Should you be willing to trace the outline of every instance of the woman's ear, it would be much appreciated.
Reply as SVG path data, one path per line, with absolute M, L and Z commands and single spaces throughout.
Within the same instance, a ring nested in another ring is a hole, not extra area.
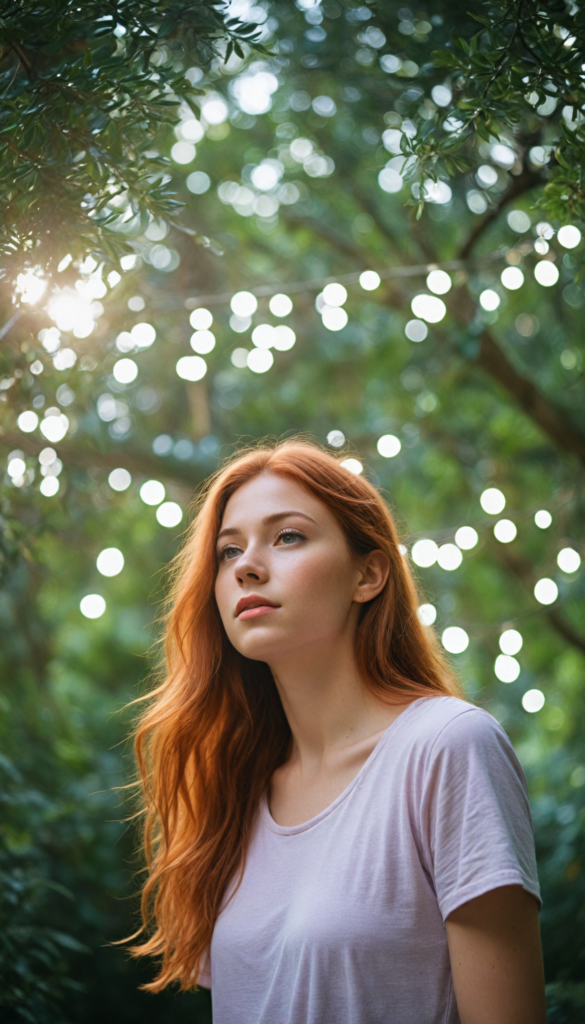
M 380 549 L 376 549 L 365 556 L 361 563 L 361 576 L 353 599 L 361 603 L 374 599 L 379 594 L 386 584 L 390 570 L 390 560 L 388 555 Z

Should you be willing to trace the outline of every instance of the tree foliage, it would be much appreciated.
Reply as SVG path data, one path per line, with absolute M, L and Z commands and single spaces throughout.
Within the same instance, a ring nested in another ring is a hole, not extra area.
M 585 103 L 585 85 L 582 65 L 585 12 L 576 5 L 557 0 L 544 6 L 536 0 L 499 0 L 470 15 L 482 28 L 468 38 L 454 34 L 446 49 L 435 52 L 432 56 L 437 75 L 449 73 L 454 88 L 457 126 L 447 139 L 441 130 L 453 112 L 443 107 L 427 118 L 414 143 L 404 148 L 416 156 L 421 175 L 428 171 L 434 178 L 441 170 L 452 176 L 464 165 L 466 142 L 473 141 L 476 133 L 486 142 L 511 129 L 526 151 L 535 150 L 532 160 L 533 168 L 550 165 L 541 178 L 544 187 L 537 202 L 544 213 L 564 223 L 569 219 L 583 219 L 585 215 L 584 194 L 585 124 L 582 110 Z
M 438 629 L 463 628 L 470 645 L 453 659 L 470 696 L 497 715 L 510 733 L 529 775 L 545 904 L 542 917 L 551 1021 L 581 1021 L 584 946 L 577 920 L 583 906 L 585 821 L 583 576 L 556 563 L 561 549 L 584 555 L 582 468 L 585 458 L 580 318 L 584 300 L 575 232 L 582 223 L 582 14 L 565 3 L 496 2 L 483 6 L 433 1 L 425 12 L 354 3 L 237 2 L 227 11 L 227 29 L 244 38 L 238 24 L 257 23 L 253 43 L 229 44 L 216 21 L 202 21 L 205 31 L 159 33 L 151 53 L 137 26 L 172 8 L 143 4 L 123 39 L 137 37 L 136 59 L 106 65 L 96 78 L 108 109 L 108 121 L 94 123 L 95 105 L 63 109 L 63 122 L 94 126 L 102 163 L 125 177 L 112 208 L 109 178 L 93 182 L 89 156 L 70 175 L 66 142 L 50 134 L 41 154 L 58 185 L 22 190 L 22 211 L 10 221 L 14 250 L 7 251 L 0 373 L 1 444 L 7 457 L 0 532 L 5 586 L 0 612 L 3 701 L 0 722 L 11 794 L 1 828 L 7 898 L 5 918 L 18 921 L 4 968 L 15 1020 L 35 992 L 35 1020 L 99 1019 L 207 1012 L 201 998 L 168 1003 L 136 995 L 137 969 L 105 944 L 131 929 L 132 838 L 115 819 L 124 815 L 113 790 L 129 765 L 119 743 L 128 727 L 116 714 L 146 676 L 163 568 L 176 549 L 196 486 L 240 440 L 305 431 L 359 459 L 398 513 L 410 557 L 417 539 L 433 540 L 443 552 L 438 563 L 414 566 Z M 523 638 L 517 679 L 505 684 L 493 672 L 503 631 L 514 628 Z M 100 576 L 95 558 L 110 546 L 124 553 L 124 569 L 114 577 Z M 475 529 L 479 542 L 448 570 L 459 527 Z M 37 224 L 47 225 L 62 200 L 63 235 L 48 247 Z M 107 610 L 97 619 L 84 619 L 79 602 L 90 593 L 104 596 Z M 547 606 L 536 601 L 533 587 L 540 578 L 554 580 L 559 597 Z M 505 511 L 492 516 L 479 500 L 493 486 L 505 494 Z M 83 6 L 85 49 L 96 55 L 98 25 Z M 324 303 L 324 286 L 334 280 L 348 291 L 340 307 Z M 155 506 L 142 500 L 148 480 L 164 485 L 166 502 Z M 541 690 L 546 702 L 538 713 L 527 713 L 521 701 L 529 690 Z M 137 105 L 150 104 L 153 66 L 162 75 L 151 113 L 141 121 Z M 500 519 L 510 519 L 518 534 L 505 544 L 493 532 Z M 79 206 L 89 193 L 106 201 L 98 219 Z M 24 97 L 31 104 L 27 74 L 7 52 Z M 184 518 L 171 529 L 160 524 L 169 500 Z M 46 126 L 54 96 L 50 90 L 36 117 Z M 430 288 L 429 270 L 444 269 L 441 294 Z M 251 293 L 249 318 L 232 299 L 241 291 Z M 185 24 L 206 5 L 185 4 L 179 10 Z M 288 295 L 293 308 L 282 316 L 271 298 Z M 379 274 L 378 287 L 361 287 L 364 270 Z M 67 36 L 54 32 L 54 53 L 67 52 Z M 108 125 L 126 124 L 120 151 Z M 54 932 L 91 951 L 66 950 Z M 549 527 L 535 525 L 536 511 L 549 511 Z M 62 72 L 76 76 L 79 51 Z M 58 67 L 41 47 L 40 67 Z M 26 974 L 28 989 L 16 982 L 15 964 Z M 109 25 L 122 23 L 123 3 Z
M 0 86 L 4 98 L 0 126 L 0 205 L 4 214 L 0 250 L 12 270 L 21 263 L 51 269 L 59 262 L 58 251 L 71 249 L 74 254 L 93 252 L 113 259 L 124 250 L 123 241 L 143 232 L 151 216 L 172 216 L 178 201 L 164 179 L 169 160 L 151 151 L 156 130 L 169 120 L 179 98 L 192 103 L 198 89 L 175 65 L 186 47 L 205 64 L 218 54 L 227 55 L 253 34 L 255 29 L 225 16 L 212 0 L 184 3 L 153 0 L 89 0 L 80 6 L 73 0 L 39 3 L 34 0 L 16 0 L 5 5 L 0 23 Z M 123 218 L 118 209 L 120 199 L 125 199 Z

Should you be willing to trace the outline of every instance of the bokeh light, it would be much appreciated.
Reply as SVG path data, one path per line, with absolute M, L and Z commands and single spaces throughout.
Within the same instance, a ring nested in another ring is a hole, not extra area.
M 340 465 L 353 474 L 358 475 L 362 473 L 363 469 L 363 465 L 358 459 L 350 457 L 340 461 Z
M 88 619 L 96 619 L 102 616 L 106 609 L 106 601 L 100 594 L 88 594 L 81 599 L 80 604 L 81 613 Z
M 124 566 L 124 557 L 121 551 L 115 547 L 109 547 L 100 552 L 96 560 L 96 565 L 99 572 L 104 576 L 109 577 L 113 577 L 119 574 L 122 570 Z
M 438 545 L 431 539 L 424 538 L 415 542 L 411 551 L 411 556 L 414 563 L 420 567 L 426 568 L 434 565 L 437 560 L 438 552 Z
M 64 371 L 73 367 L 77 360 L 77 355 L 74 350 L 69 347 L 65 347 L 58 350 L 53 357 L 53 365 L 56 370 L 60 371 Z
M 26 410 L 19 415 L 17 419 L 17 425 L 22 432 L 26 433 L 30 433 L 35 430 L 38 425 L 39 419 L 38 415 L 33 410 Z
M 517 528 L 514 522 L 508 519 L 500 519 L 495 525 L 493 529 L 494 535 L 500 543 L 510 543 L 517 537 Z
M 541 529 L 547 529 L 552 523 L 552 516 L 550 512 L 546 510 L 539 510 L 535 513 L 534 520 L 536 525 Z
M 513 210 L 508 213 L 507 220 L 509 227 L 518 234 L 522 234 L 528 231 L 531 225 L 531 220 L 527 213 L 521 210 Z
M 238 347 L 232 351 L 230 358 L 233 366 L 243 370 L 247 365 L 247 358 L 249 350 L 243 347 Z
M 130 486 L 132 478 L 130 473 L 125 469 L 120 467 L 111 471 L 108 477 L 108 482 L 110 487 L 117 492 L 121 492 L 125 490 Z
M 171 149 L 171 159 L 176 163 L 180 165 L 185 165 L 191 163 L 194 159 L 196 155 L 196 147 L 192 143 L 185 141 L 179 141 L 174 143 Z
M 228 108 L 224 99 L 219 94 L 213 94 L 203 100 L 201 107 L 201 117 L 210 125 L 217 125 L 223 123 L 228 118 Z
M 488 514 L 493 515 L 497 515 L 502 512 L 506 504 L 506 500 L 502 491 L 493 487 L 485 489 L 480 496 L 480 503 L 484 511 Z
M 187 189 L 193 194 L 200 195 L 206 193 L 209 189 L 211 185 L 211 180 L 208 174 L 202 171 L 194 171 L 187 176 L 186 181 Z
M 214 334 L 209 330 L 196 330 L 190 338 L 190 344 L 193 350 L 201 355 L 207 354 L 214 349 L 216 342 Z
M 557 236 L 559 243 L 565 248 L 572 249 L 578 246 L 581 240 L 581 231 L 576 226 L 570 225 L 566 225 L 559 229 Z
M 371 270 L 367 270 L 360 273 L 359 282 L 360 286 L 366 291 L 372 291 L 377 289 L 381 282 L 380 275 L 375 271 Z
M 140 322 L 133 326 L 129 334 L 137 348 L 147 348 L 152 345 L 156 338 L 156 330 L 149 322 Z
M 548 287 L 554 286 L 557 282 L 559 278 L 559 270 L 553 262 L 549 260 L 541 260 L 535 265 L 534 274 L 536 281 L 543 286 Z
M 207 364 L 201 356 L 197 355 L 195 356 L 185 356 L 180 358 L 176 364 L 176 372 L 179 377 L 190 382 L 195 382 L 201 380 L 205 375 L 207 371 Z
M 341 307 L 332 307 L 325 305 L 322 309 L 321 313 L 323 325 L 329 330 L 333 332 L 341 330 L 347 325 L 348 319 L 347 312 Z
M 435 606 L 429 603 L 423 603 L 417 610 L 419 619 L 423 625 L 428 626 L 432 625 L 436 621 L 437 613 Z
M 419 294 L 412 299 L 411 306 L 412 311 L 415 316 L 430 323 L 438 323 L 443 319 L 446 313 L 446 305 L 442 300 L 433 295 L 423 294 Z
M 501 300 L 497 292 L 492 289 L 486 289 L 480 293 L 479 300 L 480 304 L 484 310 L 491 312 L 496 310 L 500 306 Z
M 141 485 L 139 493 L 141 498 L 144 503 L 151 506 L 158 505 L 165 499 L 165 488 L 161 481 L 153 480 L 148 480 Z
M 466 631 L 462 627 L 452 626 L 447 628 L 442 632 L 441 640 L 444 647 L 449 653 L 456 654 L 463 653 L 467 648 L 469 644 L 469 637 Z
M 394 168 L 387 166 L 380 171 L 378 175 L 378 183 L 381 189 L 387 193 L 397 193 L 402 189 L 404 182 L 402 175 Z
M 31 269 L 18 274 L 15 281 L 16 289 L 16 293 L 20 295 L 20 301 L 26 304 L 32 305 L 39 301 L 46 289 L 47 285 L 47 281 L 43 279 Z
M 545 577 L 537 581 L 534 588 L 534 595 L 537 601 L 543 605 L 549 605 L 555 602 L 558 596 L 558 588 L 556 583 L 552 579 Z
M 279 351 L 288 351 L 293 347 L 296 341 L 296 334 L 292 329 L 286 325 L 280 324 L 273 328 L 272 335 L 272 347 Z
M 408 339 L 416 343 L 424 341 L 428 335 L 428 327 L 424 321 L 417 319 L 409 320 L 405 327 L 405 333 Z
M 402 446 L 400 440 L 395 435 L 389 434 L 385 434 L 380 437 L 377 442 L 377 450 L 380 455 L 385 458 L 394 458 L 400 451 Z
M 346 439 L 344 434 L 341 430 L 335 429 L 330 431 L 327 435 L 327 443 L 331 446 L 337 448 L 342 447 L 344 444 Z
M 246 360 L 248 368 L 255 373 L 259 374 L 267 372 L 273 366 L 274 358 L 271 351 L 267 349 L 255 348 L 248 352 Z
M 118 383 L 127 384 L 132 383 L 136 378 L 138 374 L 138 367 L 135 361 L 129 358 L 124 358 L 117 361 L 114 365 L 112 371 L 114 377 Z
M 543 693 L 540 689 L 534 688 L 525 692 L 522 698 L 522 705 L 525 711 L 531 713 L 535 713 L 539 711 L 544 707 L 545 701 L 545 697 Z
M 39 488 L 41 494 L 46 497 L 51 497 L 56 495 L 60 488 L 60 484 L 59 479 L 55 476 L 47 476 L 42 479 Z
M 256 326 L 252 333 L 252 341 L 255 346 L 262 349 L 268 349 L 272 347 L 274 342 L 274 328 L 271 324 L 263 323 Z
M 494 666 L 494 671 L 496 676 L 500 681 L 508 684 L 514 682 L 519 676 L 521 671 L 521 667 L 518 661 L 512 656 L 502 654 L 497 656 Z
M 455 543 L 463 550 L 470 550 L 477 545 L 479 538 L 477 531 L 473 527 L 467 526 L 462 526 L 455 532 Z
M 203 330 L 207 330 L 212 326 L 213 320 L 212 313 L 207 309 L 203 307 L 198 307 L 191 312 L 189 319 L 190 324 L 195 331 Z
M 438 295 L 446 294 L 452 287 L 452 282 L 448 273 L 442 270 L 433 270 L 428 275 L 426 280 L 427 288 L 435 294 Z
M 510 656 L 516 655 L 522 648 L 523 644 L 523 640 L 522 636 L 518 630 L 511 628 L 502 632 L 499 639 L 499 646 L 503 654 Z
M 347 290 L 342 284 L 336 283 L 329 283 L 323 290 L 323 299 L 328 306 L 335 307 L 343 306 L 347 299 Z
M 26 464 L 22 456 L 13 456 L 8 458 L 7 473 L 12 478 L 22 477 L 26 471 Z
M 242 317 L 235 314 L 232 314 L 229 321 L 230 327 L 235 333 L 243 333 L 247 331 L 251 325 L 252 319 L 250 316 Z
M 524 275 L 522 271 L 519 267 L 511 266 L 503 269 L 501 276 L 501 282 L 503 286 L 509 290 L 517 290 L 524 284 Z
M 252 316 L 258 307 L 258 302 L 256 298 L 251 292 L 245 291 L 240 291 L 232 296 L 230 303 L 231 308 L 233 313 L 238 316 L 243 318 Z
M 171 501 L 167 501 L 157 507 L 156 514 L 156 518 L 160 525 L 166 528 L 172 528 L 178 525 L 181 521 L 183 517 L 183 511 L 181 507 L 178 503 Z
M 272 296 L 269 302 L 269 309 L 274 316 L 283 317 L 289 315 L 293 308 L 293 303 L 289 296 L 283 293 L 279 293 Z
M 69 418 L 56 407 L 48 409 L 45 417 L 40 423 L 40 431 L 47 440 L 52 443 L 59 443 L 66 435 L 69 428 Z
M 447 543 L 439 546 L 437 554 L 437 562 L 441 568 L 447 571 L 454 571 L 462 564 L 462 556 L 460 548 L 454 544 Z
M 557 563 L 560 569 L 567 574 L 571 574 L 576 572 L 579 570 L 581 563 L 581 558 L 579 553 L 574 549 L 570 547 L 565 547 L 557 554 Z

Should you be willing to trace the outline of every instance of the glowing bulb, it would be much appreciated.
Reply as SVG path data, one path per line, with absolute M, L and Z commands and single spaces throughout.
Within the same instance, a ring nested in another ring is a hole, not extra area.
M 467 633 L 462 627 L 452 626 L 447 628 L 443 631 L 441 639 L 444 647 L 449 653 L 456 654 L 463 653 L 467 648 L 469 644 L 469 637 Z

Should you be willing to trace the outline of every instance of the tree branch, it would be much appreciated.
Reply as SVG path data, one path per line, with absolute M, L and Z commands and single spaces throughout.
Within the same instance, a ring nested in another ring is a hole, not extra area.
M 13 50 L 18 59 L 25 69 L 31 80 L 33 80 L 36 76 L 34 68 L 32 64 L 18 43 L 14 41 L 9 41 L 9 48 Z
M 561 636 L 570 643 L 580 649 L 583 654 L 585 654 L 585 638 L 578 634 L 569 622 L 565 619 L 556 610 L 552 610 L 547 613 L 547 617 L 549 621 Z
M 467 258 L 477 242 L 485 232 L 495 221 L 505 206 L 537 185 L 542 183 L 542 175 L 533 172 L 525 171 L 515 179 L 510 187 L 503 195 L 495 206 L 491 208 L 485 216 L 476 223 L 466 242 L 461 248 L 458 255 L 461 260 Z
M 381 218 L 379 210 L 368 191 L 358 181 L 351 181 L 351 188 L 356 199 L 368 215 L 372 218 L 382 235 L 394 246 L 398 246 L 399 242 L 395 234 L 385 221 Z
M 534 575 L 531 563 L 518 553 L 493 545 L 493 549 L 497 559 L 503 566 L 514 574 L 525 586 L 532 596 L 532 588 L 534 581 Z M 585 654 L 585 637 L 578 633 L 557 608 L 544 610 L 544 615 L 556 631 L 568 642 Z
M 512 395 L 522 409 L 558 447 L 577 456 L 585 466 L 585 436 L 564 411 L 559 410 L 549 399 L 544 396 L 530 380 L 518 373 L 497 343 L 490 331 L 486 327 L 480 335 L 480 348 L 476 363 Z
M 281 207 L 281 216 L 289 225 L 297 227 L 304 227 L 325 240 L 338 251 L 342 252 L 358 262 L 364 269 L 369 267 L 370 263 L 366 254 L 363 249 L 329 226 L 325 222 L 305 217 L 299 217 Z
M 198 467 L 178 466 L 169 466 L 165 460 L 159 460 L 140 452 L 114 450 L 103 452 L 78 449 L 68 444 L 54 444 L 53 446 L 64 463 L 68 463 L 84 468 L 101 468 L 105 470 L 112 470 L 121 466 L 131 471 L 171 482 L 178 486 L 187 494 L 191 494 L 203 477 Z M 44 440 L 7 430 L 0 434 L 0 443 L 11 449 L 19 449 L 29 455 L 36 456 L 49 444 Z

